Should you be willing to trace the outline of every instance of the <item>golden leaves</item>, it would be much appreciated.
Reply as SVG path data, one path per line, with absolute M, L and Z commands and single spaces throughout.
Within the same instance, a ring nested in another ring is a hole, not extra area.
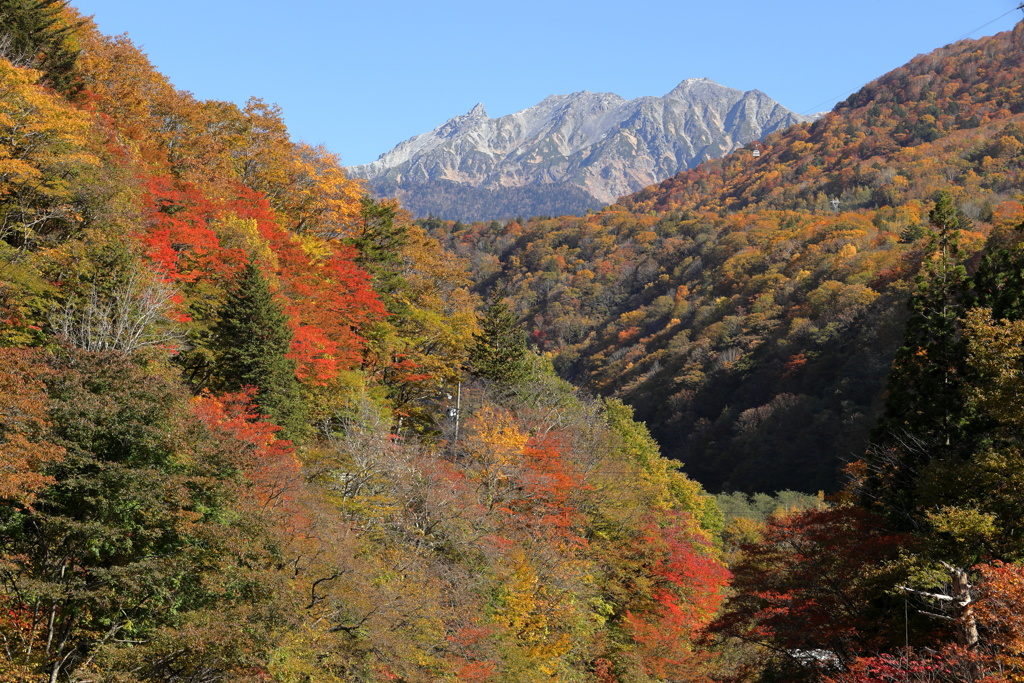
M 71 208 L 61 206 L 70 196 L 69 179 L 79 167 L 97 164 L 96 158 L 86 151 L 86 137 L 92 121 L 89 115 L 73 108 L 50 91 L 39 85 L 40 72 L 13 66 L 10 62 L 0 59 L 0 198 L 8 200 L 18 196 L 19 211 L 6 211 L 0 230 L 0 237 L 15 231 L 23 233 L 25 240 L 31 238 L 45 219 L 59 213 L 72 214 Z
M 46 393 L 41 379 L 47 372 L 36 352 L 28 350 L 0 349 L 0 394 L 4 399 L 0 404 L 0 499 L 7 499 L 30 507 L 38 490 L 53 482 L 52 478 L 43 474 L 44 466 L 63 457 L 64 450 L 48 441 L 48 423 Z

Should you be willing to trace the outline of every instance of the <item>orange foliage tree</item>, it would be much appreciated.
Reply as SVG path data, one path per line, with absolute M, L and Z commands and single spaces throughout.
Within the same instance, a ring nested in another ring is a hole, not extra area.
M 25 349 L 0 349 L 0 394 L 3 398 L 0 408 L 0 498 L 8 504 L 31 507 L 38 490 L 54 481 L 45 471 L 46 467 L 58 461 L 65 450 L 49 441 L 48 403 L 44 379 L 51 373 L 38 352 Z

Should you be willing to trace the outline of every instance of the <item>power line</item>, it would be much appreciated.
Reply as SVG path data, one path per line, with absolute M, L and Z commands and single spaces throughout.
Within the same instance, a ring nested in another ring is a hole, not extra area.
M 977 27 L 965 33 L 951 42 L 954 43 L 969 37 L 981 30 L 997 22 L 1007 16 L 1019 10 L 1024 10 L 1024 2 L 1020 5 Z M 864 86 L 860 86 L 834 97 L 821 102 L 802 112 L 803 115 L 808 115 L 818 113 L 822 107 L 830 103 L 837 102 L 860 90 Z

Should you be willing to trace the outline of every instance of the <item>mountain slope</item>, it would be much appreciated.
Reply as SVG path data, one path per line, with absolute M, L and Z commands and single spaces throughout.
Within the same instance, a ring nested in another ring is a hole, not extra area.
M 443 253 L 395 204 L 369 202 L 327 151 L 292 141 L 279 109 L 254 98 L 244 108 L 178 91 L 125 35 L 109 38 L 60 0 L 2 4 L 0 46 L 42 25 L 66 40 L 72 64 L 42 62 L 43 72 L 13 64 L 0 54 L 0 540 L 0 680 L 7 681 L 447 681 L 594 680 L 602 669 L 626 680 L 646 680 L 654 668 L 677 680 L 704 666 L 694 636 L 718 609 L 728 576 L 716 538 L 723 523 L 713 500 L 665 459 L 626 406 L 581 398 L 539 359 L 524 356 L 516 392 L 463 371 L 478 345 L 500 345 L 502 335 L 480 327 L 464 264 Z M 84 87 L 73 101 L 48 86 L 64 74 Z
M 929 210 L 939 189 L 951 191 L 963 216 L 961 242 L 976 255 L 989 235 L 1004 240 L 1024 218 L 1021 202 L 1024 167 L 1024 28 L 976 41 L 965 41 L 920 57 L 871 84 L 821 120 L 767 136 L 759 142 L 759 158 L 747 148 L 685 172 L 590 215 L 490 226 L 432 227 L 454 251 L 474 260 L 483 290 L 497 284 L 509 290 L 538 347 L 551 353 L 562 375 L 601 394 L 619 396 L 632 404 L 665 449 L 709 488 L 731 490 L 836 489 L 842 462 L 861 456 L 877 416 L 892 355 L 901 342 L 906 300 L 923 257 Z
M 430 132 L 405 141 L 370 164 L 348 168 L 351 176 L 367 179 L 371 190 L 378 195 L 397 196 L 417 216 L 433 215 L 453 219 L 487 219 L 520 215 L 580 213 L 589 208 L 597 208 L 705 160 L 722 156 L 743 144 L 808 118 L 794 114 L 758 90 L 744 92 L 722 86 L 707 79 L 687 79 L 663 97 L 642 97 L 630 101 L 611 93 L 582 92 L 549 97 L 531 108 L 498 118 L 490 118 L 481 104 Z
M 893 206 L 929 196 L 942 187 L 954 185 L 971 194 L 1007 193 L 1020 188 L 1004 170 L 982 164 L 985 157 L 1012 161 L 1017 153 L 1001 142 L 1006 125 L 1024 111 L 1024 38 L 1020 24 L 1014 30 L 978 40 L 963 40 L 918 57 L 865 86 L 812 125 L 797 126 L 762 139 L 757 160 L 748 152 L 713 161 L 645 189 L 622 202 L 625 207 L 635 211 L 682 209 L 721 211 L 755 207 L 797 209 L 813 208 L 823 196 L 840 199 L 842 209 Z

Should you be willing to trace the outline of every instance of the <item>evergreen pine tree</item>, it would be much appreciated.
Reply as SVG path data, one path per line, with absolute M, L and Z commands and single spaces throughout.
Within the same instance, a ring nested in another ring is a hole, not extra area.
M 0 53 L 15 64 L 38 69 L 45 74 L 44 82 L 66 96 L 73 96 L 81 90 L 82 85 L 77 66 L 79 51 L 74 45 L 73 34 L 81 23 L 67 24 L 60 17 L 68 4 L 67 0 L 3 0 L 0 4 Z
M 886 415 L 892 426 L 945 446 L 950 446 L 956 436 L 962 399 L 959 392 L 964 356 L 964 350 L 958 322 L 962 312 L 967 279 L 959 244 L 959 221 L 956 207 L 949 192 L 941 192 L 929 217 L 933 228 L 915 293 L 909 302 L 911 313 L 905 332 L 903 347 L 898 350 L 890 376 Z
M 307 427 L 306 412 L 296 374 L 296 362 L 288 357 L 292 336 L 283 309 L 274 299 L 269 283 L 257 266 L 249 263 L 239 276 L 214 328 L 212 344 L 216 359 L 214 388 L 223 391 L 236 391 L 244 387 L 256 387 L 255 401 L 262 411 L 283 429 L 282 436 L 293 440 L 301 437 Z
M 1003 319 L 1016 320 L 1024 319 L 1024 249 L 1019 245 L 1012 248 L 997 246 L 991 247 L 982 257 L 977 270 L 970 281 L 972 285 L 970 307 L 982 307 L 991 309 L 993 318 L 997 320 Z
M 469 362 L 471 372 L 479 376 L 504 384 L 514 384 L 525 378 L 527 372 L 525 336 L 508 306 L 500 296 L 495 295 L 487 307 L 481 325 L 481 332 L 474 335 L 475 344 L 470 351 Z
M 959 324 L 967 289 L 967 277 L 959 247 L 959 221 L 956 207 L 949 192 L 941 192 L 929 216 L 932 229 L 916 291 L 909 301 L 910 314 L 904 336 L 904 344 L 897 352 L 888 381 L 888 393 L 883 418 L 876 430 L 868 460 L 875 472 L 867 492 L 887 508 L 904 516 L 913 515 L 915 488 L 928 465 L 934 459 L 951 455 L 965 444 L 964 433 L 969 421 L 961 391 L 966 361 L 966 351 Z
M 363 196 L 362 201 L 358 234 L 349 241 L 358 251 L 357 263 L 371 275 L 373 287 L 391 314 L 403 313 L 404 306 L 398 295 L 406 286 L 402 273 L 403 265 L 401 253 L 409 239 L 407 226 L 398 219 L 396 206 L 390 203 L 374 201 L 370 196 Z

